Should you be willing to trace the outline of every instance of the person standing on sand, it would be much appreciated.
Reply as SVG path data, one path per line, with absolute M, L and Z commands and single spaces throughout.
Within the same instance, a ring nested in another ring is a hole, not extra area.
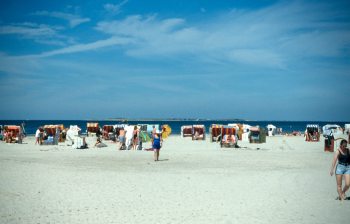
M 35 144 L 40 144 L 41 143 L 40 138 L 40 136 L 41 132 L 39 127 L 36 131 L 35 136 L 36 140 Z
M 119 142 L 119 150 L 121 150 L 125 148 L 125 130 L 123 129 L 122 128 L 119 132 L 119 138 L 118 136 Z
M 152 146 L 154 153 L 154 161 L 159 161 L 159 153 L 161 146 L 161 140 L 162 142 L 159 131 L 157 131 L 154 135 L 153 141 L 152 142 Z
M 347 141 L 343 139 L 340 144 L 339 148 L 335 153 L 332 163 L 331 170 L 330 169 L 330 174 L 332 177 L 335 169 L 338 196 L 339 195 L 338 199 L 341 200 L 347 199 L 345 194 L 348 189 L 349 189 L 350 185 L 350 152 L 348 148 L 346 147 L 347 145 Z M 345 181 L 345 185 L 343 189 L 342 188 L 342 180 L 344 176 Z M 335 166 L 337 162 L 336 171 Z
M 137 126 L 134 126 L 133 135 L 133 150 L 136 150 L 136 148 L 138 141 L 138 130 Z

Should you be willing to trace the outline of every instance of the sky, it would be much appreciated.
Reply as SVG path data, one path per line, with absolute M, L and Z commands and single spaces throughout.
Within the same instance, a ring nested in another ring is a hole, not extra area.
M 283 1 L 261 0 L 250 1 L 236 0 L 215 1 L 203 0 L 147 0 L 94 1 L 90 0 L 58 1 L 36 0 L 1 0 L 0 5 L 0 82 L 1 96 L 0 119 L 92 119 L 125 118 L 233 118 L 255 120 L 338 121 L 350 121 L 349 91 L 350 87 L 350 3 L 346 1 Z

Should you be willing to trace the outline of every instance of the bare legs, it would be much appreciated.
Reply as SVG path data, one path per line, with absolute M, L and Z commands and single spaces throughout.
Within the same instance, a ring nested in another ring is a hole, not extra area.
M 154 149 L 154 161 L 159 161 L 159 149 Z
M 342 197 L 342 175 L 336 175 L 337 190 L 339 198 L 339 200 L 340 200 L 344 199 Z
M 336 175 L 337 189 L 337 190 L 339 197 L 340 200 L 344 200 L 346 196 L 345 195 L 346 191 L 349 189 L 350 185 L 350 176 L 349 174 L 346 174 L 342 175 Z M 343 190 L 342 188 L 342 178 L 344 175 L 345 183 Z
M 346 191 L 349 189 L 350 185 L 350 174 L 345 174 L 344 177 L 345 181 L 345 185 L 342 192 L 343 198 L 344 200 L 346 196 L 345 195 Z

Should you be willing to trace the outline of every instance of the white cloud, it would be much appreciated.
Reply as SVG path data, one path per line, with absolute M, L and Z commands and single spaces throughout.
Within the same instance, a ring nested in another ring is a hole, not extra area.
M 46 16 L 61 19 L 66 20 L 69 24 L 70 27 L 73 28 L 83 23 L 89 22 L 90 20 L 90 18 L 84 18 L 78 15 L 67 13 L 62 12 L 58 12 L 54 11 L 54 12 L 43 11 L 40 11 L 33 13 L 33 15 L 42 16 Z
M 121 11 L 121 7 L 125 5 L 128 1 L 129 0 L 125 0 L 123 1 L 118 4 L 114 4 L 108 3 L 103 5 L 104 8 L 107 12 L 113 14 L 111 15 L 116 15 L 120 13 Z
M 48 45 L 53 45 L 62 46 L 66 45 L 66 42 L 72 42 L 72 39 L 58 33 L 64 28 L 57 26 L 51 26 L 43 24 L 39 24 L 26 22 L 24 23 L 18 23 L 0 26 L 0 35 L 17 35 L 21 38 L 28 39 L 33 39 L 35 42 Z
M 5 25 L 0 27 L 0 34 L 9 34 L 7 35 L 13 34 L 17 34 L 30 37 L 35 37 L 44 36 L 51 37 L 57 35 L 57 29 L 54 28 L 47 25 L 39 24 L 28 23 L 25 23 L 21 24 Z
M 231 52 L 227 53 L 230 60 L 241 63 L 251 65 L 263 65 L 267 67 L 278 68 L 283 68 L 283 63 L 280 56 L 275 53 L 267 51 L 268 50 L 250 49 L 236 49 Z
M 45 52 L 41 54 L 37 55 L 33 55 L 23 56 L 26 58 L 35 58 L 55 56 L 56 55 L 69 54 L 89 51 L 112 46 L 124 45 L 130 43 L 131 41 L 129 38 L 113 37 L 107 39 L 101 40 L 95 42 L 84 44 L 78 44 L 63 48 L 56 50 Z
M 298 59 L 306 57 L 332 57 L 344 55 L 345 49 L 349 49 L 350 42 L 348 26 L 338 20 L 339 14 L 335 11 L 329 10 L 330 5 L 316 4 L 309 4 L 297 1 L 280 3 L 258 10 L 233 10 L 227 13 L 222 13 L 221 16 L 208 18 L 198 22 L 191 23 L 181 18 L 160 19 L 156 16 L 145 16 L 137 15 L 129 16 L 122 20 L 99 22 L 96 29 L 111 35 L 131 37 L 137 41 L 125 51 L 128 55 L 136 57 L 163 56 L 178 56 L 178 54 L 190 55 L 200 59 L 232 62 L 279 68 L 284 68 L 289 59 Z
M 306 57 L 335 57 L 344 55 L 349 50 L 350 42 L 348 26 L 337 20 L 338 12 L 330 12 L 326 10 L 328 6 L 307 4 L 300 2 L 285 2 L 257 10 L 233 10 L 214 17 L 207 17 L 203 20 L 193 22 L 187 21 L 183 18 L 172 18 L 162 19 L 155 15 L 146 16 L 138 15 L 132 15 L 120 20 L 108 21 L 100 21 L 94 29 L 109 35 L 110 38 L 86 44 L 80 44 L 40 54 L 41 57 L 95 50 L 108 46 L 119 45 L 125 45 L 122 49 L 128 56 L 137 57 L 157 58 L 190 56 L 192 59 L 207 62 L 247 64 L 279 69 L 288 67 L 289 60 L 294 62 Z

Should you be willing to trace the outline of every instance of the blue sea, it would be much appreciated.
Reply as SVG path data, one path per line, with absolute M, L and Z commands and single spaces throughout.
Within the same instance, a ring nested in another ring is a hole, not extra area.
M 327 124 L 336 124 L 342 126 L 343 128 L 346 123 L 350 123 L 349 121 L 345 122 L 319 121 L 256 121 L 234 120 L 184 120 L 179 121 L 171 120 L 160 120 L 154 121 L 133 120 L 125 123 L 133 125 L 138 124 L 161 124 L 159 125 L 168 124 L 172 129 L 172 134 L 180 134 L 181 130 L 181 126 L 185 125 L 200 124 L 204 124 L 208 132 L 211 124 L 220 124 L 237 123 L 241 123 L 248 124 L 254 126 L 258 125 L 261 127 L 265 127 L 269 124 L 272 124 L 279 128 L 282 128 L 283 133 L 289 133 L 295 131 L 299 131 L 303 132 L 305 129 L 307 124 L 317 124 L 321 127 Z M 25 130 L 27 135 L 33 135 L 39 126 L 43 126 L 49 124 L 62 124 L 66 127 L 69 127 L 71 125 L 77 125 L 82 128 L 82 132 L 86 131 L 87 122 L 98 122 L 100 126 L 118 124 L 122 123 L 118 121 L 104 120 L 94 120 L 96 121 L 88 120 L 24 120 L 0 120 L 0 125 L 21 125 L 23 122 L 25 125 Z

